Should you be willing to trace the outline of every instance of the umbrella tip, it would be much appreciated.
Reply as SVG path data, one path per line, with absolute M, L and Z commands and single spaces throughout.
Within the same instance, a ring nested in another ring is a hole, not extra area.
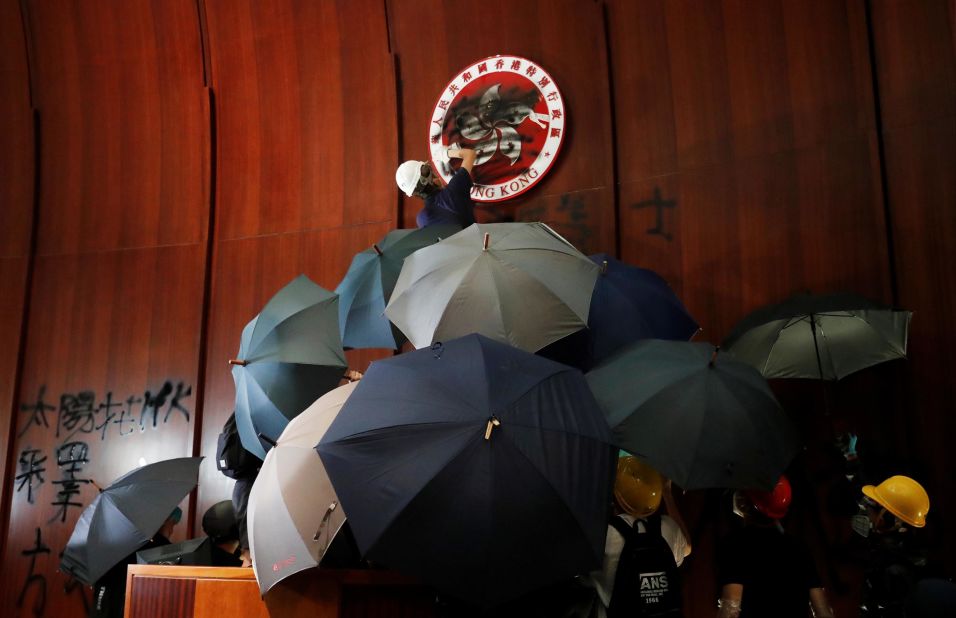
M 239 359 L 230 359 L 227 363 L 231 365 L 246 366 L 248 363 L 248 361 Z
M 720 349 L 720 345 L 716 346 L 709 362 L 709 367 L 713 367 L 717 358 L 718 353 Z
M 377 244 L 373 244 L 373 248 L 376 253 L 378 256 L 382 256 L 383 252 Z
M 608 260 L 603 260 L 601 267 L 601 274 L 603 275 L 607 273 L 608 264 Z
M 488 249 L 489 244 L 490 240 L 490 233 L 485 232 L 487 233 L 484 233 L 483 242 L 483 251 L 487 251 Z

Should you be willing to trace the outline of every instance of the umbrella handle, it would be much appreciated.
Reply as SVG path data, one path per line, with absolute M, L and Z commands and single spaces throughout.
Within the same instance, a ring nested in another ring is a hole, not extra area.
M 328 507 L 321 521 L 313 538 L 313 542 L 318 542 L 323 531 L 327 526 L 332 513 L 336 510 L 338 502 L 334 500 Z M 323 555 L 328 547 L 328 541 L 322 551 Z
M 490 441 L 490 437 L 494 427 L 500 426 L 500 420 L 493 416 L 488 419 L 484 438 L 486 441 Z

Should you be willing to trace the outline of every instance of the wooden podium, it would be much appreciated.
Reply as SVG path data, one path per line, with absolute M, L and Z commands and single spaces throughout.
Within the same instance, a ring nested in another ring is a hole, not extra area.
M 251 568 L 188 567 L 157 565 L 130 565 L 127 577 L 126 618 L 174 618 L 185 617 L 208 618 L 255 618 L 307 616 L 313 617 L 352 618 L 383 616 L 398 618 L 429 617 L 434 615 L 434 591 L 410 579 L 390 571 L 368 570 L 310 569 L 297 574 L 278 584 L 262 599 Z

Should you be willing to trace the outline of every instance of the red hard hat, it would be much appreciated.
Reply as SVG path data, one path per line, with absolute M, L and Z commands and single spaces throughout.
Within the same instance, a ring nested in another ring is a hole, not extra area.
M 781 476 L 773 490 L 768 492 L 758 491 L 748 491 L 746 496 L 750 499 L 757 511 L 772 519 L 781 519 L 786 515 L 792 499 L 792 492 L 790 483 L 785 474 Z

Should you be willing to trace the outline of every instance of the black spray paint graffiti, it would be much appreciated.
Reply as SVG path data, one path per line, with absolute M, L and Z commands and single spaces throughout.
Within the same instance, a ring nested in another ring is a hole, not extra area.
M 676 200 L 663 200 L 660 188 L 655 186 L 652 199 L 644 200 L 632 205 L 632 209 L 654 208 L 656 213 L 656 221 L 655 226 L 646 230 L 646 233 L 652 235 L 659 235 L 663 237 L 668 241 L 672 240 L 672 235 L 666 229 L 664 213 L 664 209 L 675 209 L 677 204 Z
M 78 434 L 89 434 L 99 432 L 101 440 L 105 440 L 110 428 L 115 425 L 118 435 L 125 436 L 134 433 L 137 425 L 142 433 L 148 427 L 158 428 L 160 414 L 165 410 L 162 420 L 163 424 L 169 422 L 171 414 L 175 411 L 182 415 L 188 424 L 191 412 L 182 402 L 192 394 L 191 385 L 167 380 L 158 391 L 146 390 L 142 397 L 131 395 L 123 402 L 115 400 L 112 391 L 106 393 L 103 401 L 97 403 L 95 394 L 92 390 L 61 394 L 58 408 L 45 401 L 46 385 L 40 386 L 36 401 L 20 405 L 21 412 L 29 414 L 29 418 L 18 434 L 20 438 L 33 426 L 50 428 L 47 412 L 56 412 L 56 436 L 69 440 Z
M 21 452 L 18 460 L 20 469 L 20 473 L 15 477 L 16 491 L 19 492 L 25 487 L 27 488 L 27 499 L 30 504 L 34 503 L 34 494 L 45 481 L 43 474 L 47 469 L 41 465 L 47 460 L 47 456 L 39 457 L 41 451 L 37 449 L 28 448 Z
M 51 549 L 43 544 L 41 534 L 40 528 L 36 528 L 35 537 L 35 543 L 31 548 L 21 551 L 21 555 L 30 558 L 30 565 L 27 576 L 17 600 L 16 605 L 18 608 L 22 607 L 27 594 L 31 587 L 35 586 L 39 586 L 39 593 L 36 595 L 33 603 L 32 612 L 34 616 L 42 616 L 45 610 L 47 583 L 45 575 L 41 573 L 35 573 L 36 567 L 36 559 L 38 554 L 49 554 Z
M 81 473 L 83 466 L 89 463 L 89 446 L 84 442 L 68 442 L 63 444 L 56 449 L 56 458 L 58 467 L 62 470 L 63 478 L 51 482 L 59 487 L 56 497 L 51 505 L 59 509 L 49 521 L 50 523 L 59 518 L 61 523 L 66 521 L 68 507 L 82 508 L 83 503 L 71 500 L 74 496 L 80 493 L 80 485 L 91 483 L 91 479 L 77 478 L 77 474 Z

